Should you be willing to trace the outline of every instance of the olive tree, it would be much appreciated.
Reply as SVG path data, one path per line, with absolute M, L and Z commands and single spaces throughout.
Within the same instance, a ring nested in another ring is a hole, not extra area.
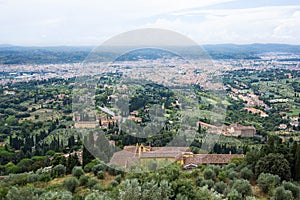
M 247 196 L 251 196 L 252 194 L 252 189 L 250 184 L 249 181 L 243 179 L 239 179 L 235 181 L 233 185 L 232 189 L 234 189 L 240 193 L 244 199 Z
M 257 181 L 258 185 L 262 190 L 263 192 L 268 193 L 277 187 L 280 183 L 280 177 L 278 175 L 274 175 L 267 173 L 263 173 L 261 174 L 260 174 Z

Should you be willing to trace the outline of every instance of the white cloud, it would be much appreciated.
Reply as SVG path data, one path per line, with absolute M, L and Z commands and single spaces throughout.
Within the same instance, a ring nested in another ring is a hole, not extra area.
M 175 12 L 170 15 L 174 17 L 166 16 L 156 19 L 153 23 L 149 23 L 145 26 L 150 27 L 167 28 L 191 35 L 198 43 L 251 43 L 260 42 L 264 43 L 273 42 L 277 43 L 279 42 L 300 44 L 300 29 L 298 28 L 300 24 L 300 6 L 285 6 L 277 7 L 273 7 L 266 7 L 242 9 L 195 10 L 182 12 Z M 199 21 L 194 20 L 192 21 L 184 20 L 186 16 L 191 17 L 192 15 L 195 19 L 199 18 Z
M 111 0 L 107 1 L 101 0 L 27 0 L 25 1 L 13 0 L 0 1 L 0 22 L 1 27 L 0 38 L 0 43 L 7 43 L 25 45 L 96 45 L 113 35 L 141 27 L 152 27 L 165 28 L 180 32 L 191 37 L 191 38 L 200 43 L 244 43 L 265 42 L 300 43 L 299 33 L 300 13 L 300 2 L 298 6 L 285 6 L 263 7 L 243 9 L 209 9 L 205 6 L 217 4 L 224 2 L 238 1 L 240 0 L 188 0 L 184 1 L 164 0 L 153 0 L 149 1 L 133 0 Z

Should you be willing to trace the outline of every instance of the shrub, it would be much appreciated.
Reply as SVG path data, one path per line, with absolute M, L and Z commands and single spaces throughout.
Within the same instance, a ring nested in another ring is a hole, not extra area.
M 205 179 L 214 179 L 216 175 L 214 171 L 211 169 L 205 169 L 203 173 Z
M 199 176 L 200 170 L 198 169 L 194 169 L 190 175 L 192 177 L 197 178 Z
M 5 199 L 5 195 L 6 196 L 8 192 L 8 188 L 6 187 L 0 187 L 0 199 Z
M 94 185 L 92 189 L 94 190 L 103 191 L 104 191 L 105 187 L 101 184 L 98 184 Z
M 42 182 L 49 182 L 51 179 L 51 177 L 50 173 L 42 173 L 41 175 L 40 173 L 38 180 Z
M 195 181 L 196 186 L 201 187 L 202 187 L 202 183 L 204 179 L 202 177 L 198 177 Z
M 86 200 L 97 200 L 95 199 L 99 200 L 103 200 L 104 199 L 102 195 L 97 191 L 93 191 L 93 192 L 88 194 L 85 199 Z
M 111 187 L 117 187 L 119 183 L 116 181 L 114 180 L 110 182 Z
M 99 164 L 95 165 L 92 167 L 92 171 L 96 177 L 96 174 L 97 176 L 98 171 L 106 171 L 107 167 L 105 164 L 106 163 L 101 163 Z
M 34 188 L 30 187 L 19 188 L 19 189 L 15 187 L 12 187 L 8 192 L 6 196 L 6 199 L 9 200 L 36 200 L 40 199 L 38 197 L 39 193 L 36 192 Z
M 54 156 L 56 152 L 53 150 L 48 150 L 46 153 L 47 156 Z
M 257 181 L 258 185 L 262 190 L 263 192 L 267 193 L 273 190 L 274 188 L 280 184 L 280 177 L 278 175 L 274 175 L 267 173 L 268 174 L 263 173 L 261 174 L 260 174 Z
M 105 179 L 105 175 L 103 171 L 98 171 L 97 176 L 98 179 Z
M 281 187 L 277 187 L 274 192 L 274 194 L 272 198 L 274 200 L 291 200 L 293 199 L 293 195 L 291 191 L 287 190 L 285 190 L 283 186 L 279 186 Z
M 212 168 L 216 175 L 219 174 L 219 173 L 221 170 L 220 166 L 216 165 L 212 167 Z
M 28 174 L 10 174 L 8 178 L 4 180 L 7 180 L 5 181 L 9 182 L 9 185 L 17 185 L 22 186 L 27 184 L 28 180 Z
M 288 190 L 292 192 L 294 198 L 296 199 L 300 199 L 300 188 L 298 187 L 294 184 L 290 182 L 286 182 L 284 181 L 282 185 L 286 191 L 287 190 Z
M 33 183 L 38 181 L 39 177 L 37 174 L 33 173 L 32 173 L 28 175 L 27 178 L 28 183 Z
M 71 193 L 68 191 L 50 191 L 45 193 L 38 199 L 41 200 L 59 200 L 57 199 L 62 200 L 72 200 L 72 193 Z
M 228 172 L 228 177 L 231 181 L 232 180 L 236 179 L 238 175 L 237 172 L 231 170 L 231 171 Z
M 227 175 L 226 171 L 221 171 L 220 173 L 219 171 L 218 178 L 219 180 L 224 181 L 226 180 L 227 176 Z
M 79 185 L 79 181 L 74 177 L 69 177 L 71 178 L 66 178 L 63 183 L 64 187 L 68 190 L 73 193 Z
M 100 163 L 99 162 L 101 163 L 99 164 L 103 163 L 97 160 L 95 158 L 94 160 L 84 166 L 84 170 L 86 173 L 91 172 L 92 172 L 92 168 L 96 165 Z
M 111 200 L 113 199 L 109 197 L 107 193 L 102 194 L 98 191 L 94 191 L 90 193 L 86 196 L 85 200 Z
M 252 194 L 252 189 L 250 184 L 249 181 L 243 179 L 239 179 L 235 181 L 233 185 L 232 189 L 234 189 L 240 193 L 244 199 L 247 196 L 251 196 Z
M 236 164 L 234 163 L 229 163 L 229 164 L 225 166 L 225 170 L 228 170 L 226 171 L 231 170 L 235 170 L 236 168 Z
M 251 170 L 246 167 L 242 169 L 241 172 L 241 178 L 248 180 L 252 179 L 254 175 L 252 171 L 253 170 Z
M 80 186 L 84 186 L 87 185 L 88 181 L 89 181 L 89 177 L 88 176 L 82 175 L 81 177 L 80 175 L 79 182 Z
M 241 200 L 244 198 L 242 196 L 237 190 L 233 189 L 228 193 L 227 198 L 230 200 Z
M 193 199 L 202 200 L 219 200 L 221 199 L 219 194 L 216 193 L 210 190 L 206 187 L 201 187 L 203 188 L 199 188 L 195 193 L 195 198 Z
M 121 182 L 122 176 L 123 175 L 118 175 L 115 177 L 115 182 L 116 180 L 119 184 Z
M 90 189 L 94 187 L 98 182 L 97 178 L 93 178 L 95 177 L 91 178 L 90 178 L 87 184 L 87 185 Z
M 64 165 L 60 164 L 58 165 L 56 165 L 51 171 L 51 176 L 54 178 L 61 177 L 65 175 L 66 171 L 66 167 Z
M 109 166 L 108 166 L 107 170 L 109 174 L 110 175 L 115 176 L 119 174 L 122 174 L 123 172 L 121 168 L 120 170 L 120 167 L 118 165 L 112 164 Z
M 223 182 L 219 182 L 215 184 L 214 189 L 216 191 L 221 194 L 224 194 L 227 188 L 227 185 Z
M 79 178 L 82 174 L 83 176 L 84 172 L 82 168 L 83 167 L 77 166 L 75 166 L 72 170 L 72 175 L 77 178 Z
M 214 187 L 214 181 L 210 179 L 208 180 L 203 180 L 201 183 L 201 187 L 206 186 L 210 189 Z

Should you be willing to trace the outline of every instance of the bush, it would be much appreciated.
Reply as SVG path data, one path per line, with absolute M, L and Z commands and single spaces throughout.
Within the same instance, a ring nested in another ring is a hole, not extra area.
M 32 173 L 28 175 L 27 178 L 27 182 L 29 183 L 33 183 L 38 181 L 39 177 L 37 174 L 33 173 Z
M 42 182 L 49 182 L 51 179 L 51 177 L 50 173 L 42 173 L 41 175 L 40 173 L 38 180 Z
M 89 181 L 89 177 L 88 176 L 82 175 L 81 177 L 80 175 L 79 182 L 80 186 L 84 186 L 87 185 L 88 181 Z
M 214 179 L 216 175 L 214 171 L 211 169 L 205 169 L 203 173 L 205 179 Z
M 80 194 L 75 194 L 74 196 L 73 194 L 73 199 L 71 200 L 84 200 L 84 196 Z
M 94 191 L 90 193 L 86 196 L 85 200 L 111 200 L 113 199 L 109 197 L 106 193 L 102 194 L 98 191 Z
M 92 172 L 93 167 L 99 163 L 99 161 L 95 159 L 94 160 L 84 166 L 84 170 L 86 173 L 91 172 Z
M 75 166 L 72 170 L 72 175 L 77 178 L 79 178 L 82 174 L 83 176 L 84 172 L 82 168 L 83 167 L 77 166 Z
M 109 174 L 110 175 L 115 176 L 119 174 L 122 174 L 123 172 L 121 168 L 120 167 L 120 166 L 114 164 L 110 164 L 112 165 L 108 166 L 107 170 Z
M 218 178 L 219 180 L 224 181 L 226 180 L 227 176 L 227 175 L 226 171 L 221 171 L 220 173 L 219 171 Z
M 215 165 L 213 166 L 212 167 L 212 168 L 216 175 L 219 174 L 219 173 L 221 170 L 220 166 L 216 165 Z
M 238 176 L 237 172 L 231 170 L 231 171 L 228 172 L 228 178 L 231 180 L 233 180 L 237 178 Z
M 199 169 L 195 169 L 191 172 L 190 176 L 194 178 L 197 178 L 199 176 L 200 170 Z
M 99 164 L 95 165 L 92 167 L 92 171 L 96 177 L 96 174 L 97 176 L 98 171 L 106 171 L 107 167 L 105 164 L 106 163 L 101 163 Z
M 87 184 L 87 185 L 91 190 L 97 183 L 98 185 L 98 181 L 97 178 L 90 178 Z
M 214 181 L 210 179 L 208 180 L 203 180 L 201 183 L 201 187 L 206 186 L 210 189 L 214 187 Z
M 277 187 L 274 192 L 274 197 L 273 195 L 272 200 L 291 200 L 293 199 L 293 195 L 291 191 L 287 190 L 285 190 L 283 186 L 279 186 L 281 187 Z
M 110 182 L 111 187 L 117 187 L 119 183 L 116 181 L 114 180 Z
M 193 199 L 202 200 L 220 200 L 219 194 L 216 193 L 210 190 L 206 187 L 201 187 L 203 188 L 199 188 L 195 193 L 195 198 Z
M 115 177 L 115 181 L 118 181 L 116 182 L 121 183 L 122 175 L 118 175 Z
M 28 180 L 28 174 L 10 174 L 8 178 L 4 180 L 6 180 L 6 182 L 9 182 L 9 185 L 15 185 L 22 186 L 27 184 Z
M 94 185 L 92 189 L 95 190 L 100 191 L 104 191 L 105 187 L 101 184 L 98 184 Z
M 47 156 L 54 156 L 56 152 L 53 150 L 48 150 L 46 153 Z
M 105 175 L 103 171 L 98 171 L 97 176 L 98 179 L 105 179 Z
M 202 187 L 202 183 L 204 179 L 202 177 L 198 177 L 195 181 L 196 186 L 201 187 Z
M 249 181 L 243 179 L 239 179 L 235 181 L 233 185 L 232 189 L 234 189 L 240 193 L 244 199 L 247 196 L 251 196 L 252 194 L 252 189 L 250 184 Z
M 294 198 L 296 199 L 300 199 L 300 188 L 298 187 L 294 184 L 290 182 L 286 182 L 284 181 L 282 185 L 286 191 L 287 190 L 288 190 L 292 192 Z
M 38 199 L 41 200 L 59 200 L 57 199 L 62 200 L 72 200 L 72 193 L 71 193 L 68 191 L 50 191 L 45 193 Z
M 227 198 L 230 200 L 241 200 L 244 198 L 242 196 L 237 190 L 233 189 L 228 193 Z
M 251 170 L 246 167 L 242 169 L 241 172 L 241 178 L 248 180 L 252 179 L 254 175 L 252 171 L 253 170 Z
M 280 184 L 280 177 L 278 175 L 274 175 L 267 173 L 268 174 L 263 173 L 261 174 L 260 174 L 257 181 L 258 185 L 262 190 L 263 192 L 268 193 L 273 190 L 274 188 Z
M 216 191 L 221 194 L 225 194 L 227 187 L 227 185 L 223 182 L 219 182 L 215 184 L 214 189 Z
M 236 168 L 236 164 L 234 163 L 229 163 L 229 164 L 225 166 L 225 170 L 228 170 L 226 171 L 231 170 L 235 170 Z
M 64 187 L 68 190 L 73 193 L 79 185 L 79 181 L 74 177 L 69 177 L 71 178 L 66 178 L 63 183 Z
M 5 199 L 5 195 L 6 196 L 8 192 L 8 188 L 6 187 L 0 187 L 0 199 Z
M 36 189 L 32 187 L 25 187 L 21 188 L 11 187 L 7 194 L 5 199 L 8 200 L 37 200 L 41 199 L 38 197 L 45 191 L 42 189 Z
M 58 165 L 56 165 L 51 171 L 51 175 L 53 178 L 62 177 L 65 175 L 66 171 L 66 167 L 64 165 L 60 164 Z

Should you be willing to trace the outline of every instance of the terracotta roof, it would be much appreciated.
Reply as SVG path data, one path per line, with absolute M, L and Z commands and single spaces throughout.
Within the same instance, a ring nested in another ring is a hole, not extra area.
M 116 164 L 124 167 L 128 166 L 128 164 L 133 163 L 133 162 L 138 161 L 137 154 L 126 150 L 124 150 L 114 153 L 110 161 L 110 163 Z
M 151 151 L 153 152 L 149 151 L 151 152 L 146 152 L 141 154 L 141 158 L 171 158 L 178 159 L 182 156 L 182 152 L 178 151 Z
M 151 147 L 151 151 L 170 151 L 185 152 L 191 152 L 190 147 L 172 147 L 174 146 L 170 147 L 167 146 L 163 147 Z
M 226 164 L 230 162 L 234 158 L 240 158 L 245 156 L 241 154 L 194 154 L 193 157 L 186 158 L 184 161 L 184 165 L 193 164 L 199 165 L 206 164 Z
M 136 146 L 124 146 L 123 150 L 124 150 L 134 153 L 138 153 L 138 147 Z

